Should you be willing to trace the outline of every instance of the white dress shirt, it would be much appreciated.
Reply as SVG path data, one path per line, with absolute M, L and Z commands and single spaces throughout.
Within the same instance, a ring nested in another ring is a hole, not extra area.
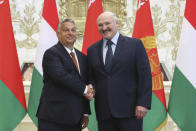
M 113 43 L 111 46 L 113 55 L 114 55 L 114 54 L 118 40 L 120 34 L 119 33 L 118 31 L 111 40 Z M 103 61 L 105 65 L 105 59 L 108 48 L 107 44 L 106 44 L 108 40 L 104 38 L 103 39 Z

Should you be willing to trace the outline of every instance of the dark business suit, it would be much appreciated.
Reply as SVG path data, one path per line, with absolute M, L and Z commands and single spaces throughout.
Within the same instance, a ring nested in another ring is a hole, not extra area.
M 87 83 L 87 60 L 86 56 L 79 51 L 75 49 L 79 64 L 80 70 L 80 74 L 77 70 L 73 62 L 71 57 L 60 42 L 46 51 L 43 57 L 43 63 L 42 61 L 43 71 L 44 87 L 43 87 L 39 105 L 37 113 L 38 120 L 43 120 L 44 122 L 40 121 L 43 123 L 48 122 L 57 123 L 57 125 L 49 125 L 47 131 L 49 131 L 53 128 L 59 124 L 61 125 L 70 126 L 80 125 L 83 114 L 90 114 L 90 108 L 88 100 L 84 98 L 83 94 Z
M 118 40 L 112 62 L 112 67 L 110 72 L 107 72 L 104 67 L 103 58 L 103 39 L 97 42 L 88 48 L 87 52 L 90 80 L 93 84 L 95 88 L 96 93 L 95 98 L 95 106 L 96 114 L 98 121 L 106 120 L 110 118 L 110 117 L 126 119 L 127 118 L 134 118 L 135 114 L 135 108 L 137 105 L 147 107 L 149 110 L 151 106 L 152 83 L 152 79 L 150 67 L 147 55 L 144 48 L 142 43 L 140 40 L 127 37 L 120 35 Z M 133 131 L 137 131 L 137 129 L 133 129 Z

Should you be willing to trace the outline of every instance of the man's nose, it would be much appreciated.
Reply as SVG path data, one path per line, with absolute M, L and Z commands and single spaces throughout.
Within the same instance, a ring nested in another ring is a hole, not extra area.
M 107 26 L 105 25 L 103 25 L 103 30 L 106 30 L 107 28 Z

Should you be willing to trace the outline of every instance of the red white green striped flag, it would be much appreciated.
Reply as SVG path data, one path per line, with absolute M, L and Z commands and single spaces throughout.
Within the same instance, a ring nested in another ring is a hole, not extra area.
M 147 53 L 150 63 L 152 75 L 152 80 L 153 84 L 152 91 L 153 91 L 152 96 L 152 104 L 151 109 L 147 114 L 144 119 L 143 126 L 143 131 L 157 131 L 159 130 L 166 124 L 167 120 L 167 114 L 165 96 L 162 77 L 160 64 L 158 56 L 157 48 L 156 43 L 156 39 L 154 35 L 153 25 L 151 13 L 150 8 L 150 4 L 149 0 L 138 0 L 137 7 L 136 18 L 133 33 L 133 37 L 141 39 L 143 43 Z
M 12 24 L 10 10 L 9 4 L 9 0 L 1 0 L 0 3 L 0 131 L 12 131 L 19 123 L 22 120 L 26 113 L 26 104 L 25 100 L 24 89 L 22 81 L 22 77 L 19 64 L 18 59 L 15 41 L 14 37 Z
M 86 54 L 87 52 L 87 48 L 94 43 L 102 38 L 98 30 L 96 21 L 98 16 L 103 12 L 102 3 L 102 1 L 100 0 L 89 0 L 87 16 L 86 17 L 86 22 L 84 35 L 83 44 L 82 52 Z M 91 113 L 93 113 L 90 115 L 88 127 L 90 131 L 96 131 L 98 130 L 96 117 L 95 113 L 94 104 L 94 98 L 93 101 L 90 102 L 91 109 Z
M 35 63 L 32 79 L 30 92 L 28 106 L 28 113 L 31 118 L 36 125 L 38 124 L 36 114 L 38 106 L 42 88 L 43 86 L 43 78 L 42 61 L 45 50 L 49 48 L 58 42 L 57 36 L 56 35 L 57 27 L 58 23 L 59 23 L 57 10 L 56 5 L 56 0 L 44 0 L 44 5 L 43 9 L 42 18 L 40 26 L 40 38 L 38 44 L 36 55 Z
M 168 111 L 173 120 L 175 121 L 179 128 L 183 131 L 196 131 L 196 68 L 196 59 L 195 61 L 196 55 L 196 19 L 195 15 L 196 11 L 196 0 L 186 0 L 185 12 L 184 17 L 183 25 L 182 26 L 181 39 L 178 51 L 176 63 L 173 78 L 168 108 Z

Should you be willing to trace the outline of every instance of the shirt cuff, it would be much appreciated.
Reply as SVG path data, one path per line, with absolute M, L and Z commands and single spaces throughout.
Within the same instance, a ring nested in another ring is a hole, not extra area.
M 88 89 L 87 85 L 84 91 L 84 94 L 86 94 L 88 90 Z

